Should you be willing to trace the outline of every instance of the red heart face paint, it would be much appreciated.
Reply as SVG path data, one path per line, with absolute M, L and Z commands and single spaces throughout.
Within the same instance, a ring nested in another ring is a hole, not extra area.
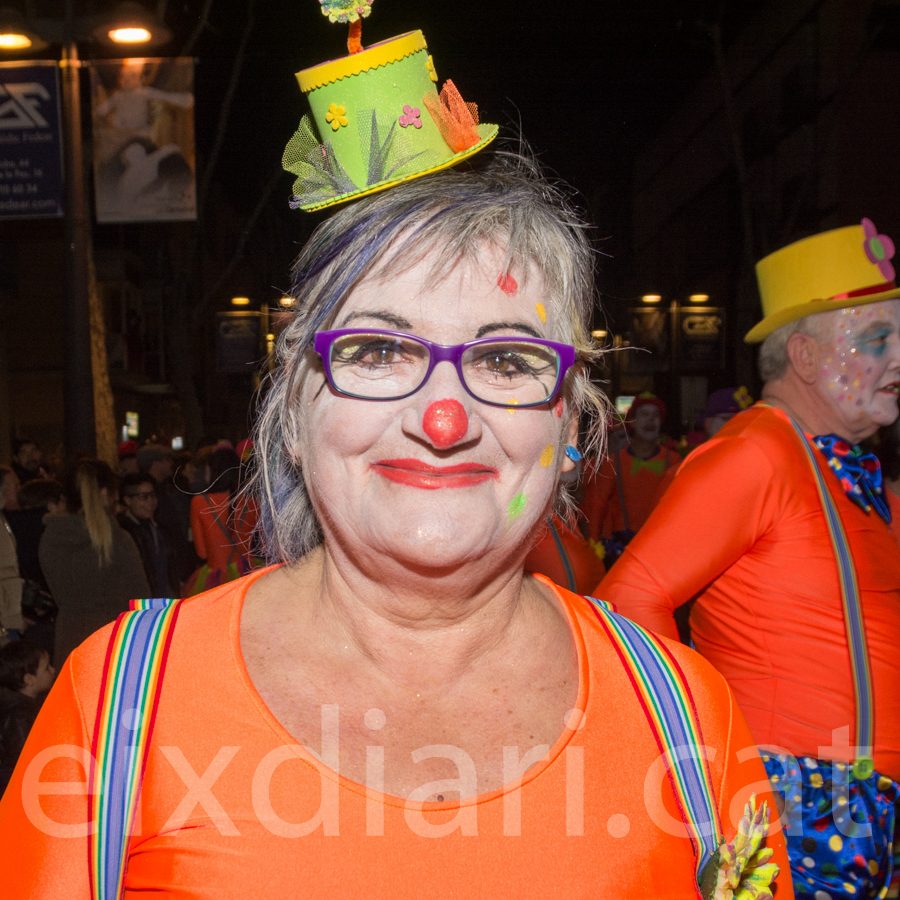
M 468 418 L 465 409 L 458 401 L 450 399 L 433 402 L 426 410 L 423 417 L 422 427 L 428 437 L 437 448 L 447 448 L 459 442 L 466 434 L 468 430 Z
M 516 280 L 511 274 L 501 274 L 498 278 L 498 285 L 505 294 L 514 296 L 518 291 L 518 285 Z

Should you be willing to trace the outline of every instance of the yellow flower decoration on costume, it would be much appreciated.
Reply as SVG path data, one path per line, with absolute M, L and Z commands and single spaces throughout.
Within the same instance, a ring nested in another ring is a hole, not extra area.
M 427 60 L 426 67 L 429 73 L 430 79 L 434 82 L 438 82 L 438 76 L 435 69 L 432 56 L 429 53 Z
M 754 403 L 753 399 L 745 386 L 741 386 L 733 395 L 735 400 L 742 410 L 746 409 Z
M 325 117 L 326 121 L 330 123 L 333 131 L 337 131 L 340 127 L 344 127 L 348 125 L 348 120 L 345 107 L 334 103 L 331 103 Z
M 739 824 L 737 833 L 733 842 L 723 842 L 717 852 L 718 861 L 717 878 L 711 900 L 771 900 L 772 894 L 770 887 L 780 870 L 777 864 L 769 862 L 774 852 L 771 848 L 759 848 L 768 831 L 770 813 L 765 801 L 760 808 L 756 809 L 756 796 L 752 795 Z

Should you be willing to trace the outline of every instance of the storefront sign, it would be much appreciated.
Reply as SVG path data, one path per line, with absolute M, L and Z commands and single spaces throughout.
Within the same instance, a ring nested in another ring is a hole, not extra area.
M 55 61 L 38 61 L 26 65 L 16 62 L 0 62 L 0 219 L 20 218 L 57 217 L 63 216 L 63 190 L 58 65 Z

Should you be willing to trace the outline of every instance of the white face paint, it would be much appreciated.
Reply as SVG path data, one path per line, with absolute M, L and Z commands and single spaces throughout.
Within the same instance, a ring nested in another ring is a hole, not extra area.
M 518 410 L 487 406 L 467 394 L 452 363 L 441 362 L 419 391 L 403 399 L 378 402 L 339 395 L 323 384 L 324 374 L 312 372 L 304 384 L 305 424 L 299 450 L 311 497 L 329 542 L 378 553 L 414 566 L 455 566 L 496 553 L 511 553 L 545 513 L 561 468 L 572 466 L 561 451 L 567 419 L 550 406 Z M 540 276 L 535 270 L 515 293 L 502 291 L 497 279 L 503 260 L 499 251 L 487 249 L 477 261 L 460 264 L 439 282 L 433 279 L 434 253 L 401 274 L 363 281 L 344 302 L 334 327 L 386 329 L 407 332 L 444 345 L 462 343 L 486 334 L 527 334 L 553 339 L 552 324 L 539 314 L 551 305 Z M 461 427 L 450 443 L 436 443 L 427 423 L 429 410 L 449 402 L 462 408 Z
M 654 405 L 649 403 L 642 406 L 635 412 L 633 428 L 636 436 L 647 441 L 656 441 L 659 435 L 661 427 L 661 415 L 659 409 Z
M 835 412 L 835 432 L 856 442 L 876 432 L 879 427 L 893 423 L 898 418 L 898 386 L 900 382 L 900 299 L 826 312 L 832 324 L 830 338 L 819 344 L 821 364 L 819 373 L 821 390 Z

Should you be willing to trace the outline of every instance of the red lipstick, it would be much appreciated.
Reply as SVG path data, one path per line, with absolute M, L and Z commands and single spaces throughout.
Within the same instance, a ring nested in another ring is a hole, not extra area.
M 442 488 L 453 488 L 468 487 L 499 477 L 499 471 L 495 468 L 475 463 L 466 463 L 449 466 L 433 466 L 416 459 L 392 459 L 381 460 L 373 464 L 371 468 L 390 481 L 426 490 L 434 490 Z

